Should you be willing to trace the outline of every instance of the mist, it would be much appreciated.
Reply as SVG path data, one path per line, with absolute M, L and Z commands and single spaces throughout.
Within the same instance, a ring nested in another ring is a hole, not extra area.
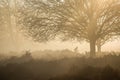
M 0 80 L 120 80 L 120 22 L 120 0 L 0 0 Z

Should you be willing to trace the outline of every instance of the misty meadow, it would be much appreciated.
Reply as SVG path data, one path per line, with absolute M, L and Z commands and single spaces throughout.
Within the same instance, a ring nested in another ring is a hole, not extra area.
M 0 0 L 0 80 L 120 80 L 120 0 Z

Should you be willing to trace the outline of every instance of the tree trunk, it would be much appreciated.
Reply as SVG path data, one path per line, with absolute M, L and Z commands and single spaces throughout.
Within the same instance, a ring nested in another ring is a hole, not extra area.
M 98 44 L 97 47 L 97 52 L 100 53 L 101 53 L 101 45 Z
M 95 55 L 96 50 L 95 45 L 95 40 L 91 39 L 90 42 L 90 57 L 94 57 Z

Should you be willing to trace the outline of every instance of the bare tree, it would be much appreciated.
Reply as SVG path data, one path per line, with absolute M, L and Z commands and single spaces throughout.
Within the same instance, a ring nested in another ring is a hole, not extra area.
M 6 14 L 5 10 L 7 6 L 7 1 L 5 0 L 0 0 L 0 39 L 4 38 L 5 36 L 3 35 L 7 35 L 6 30 L 6 25 L 5 27 L 6 22 L 6 18 L 5 20 L 6 16 L 5 18 Z
M 106 43 L 111 41 L 115 41 L 114 40 L 119 38 L 119 35 L 118 34 L 110 35 L 111 34 L 107 35 L 103 38 L 102 39 L 98 39 L 96 42 L 97 53 L 101 53 L 102 52 L 101 49 L 102 51 L 102 46 Z
M 10 40 L 10 41 L 14 47 L 14 48 L 18 49 L 15 47 L 18 47 L 17 39 L 18 35 L 17 37 L 18 31 L 16 35 L 16 27 L 15 29 L 16 25 L 14 25 L 15 23 L 14 17 L 15 13 L 15 5 L 14 7 L 15 3 L 15 0 L 0 0 L 0 18 L 1 22 L 0 20 L 2 26 L 0 28 L 0 39 L 6 39 L 6 38 Z
M 84 40 L 88 41 L 90 44 L 90 55 L 93 56 L 95 55 L 95 47 L 97 40 L 101 39 L 101 40 L 105 38 L 107 36 L 111 34 L 115 34 L 120 27 L 120 0 L 23 0 L 25 1 L 23 5 L 24 9 L 20 11 L 22 15 L 23 16 L 21 20 L 29 36 L 30 36 L 36 41 L 47 41 L 53 39 L 57 36 L 58 36 L 64 40 L 74 39 L 79 41 Z

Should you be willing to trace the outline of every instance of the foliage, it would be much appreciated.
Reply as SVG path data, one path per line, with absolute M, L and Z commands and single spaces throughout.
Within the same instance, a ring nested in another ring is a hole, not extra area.
M 109 80 L 119 80 L 120 78 L 120 64 L 118 64 L 120 60 L 120 56 L 112 55 L 108 55 L 101 58 L 87 58 L 83 57 L 77 58 L 66 58 L 58 60 L 54 60 L 50 61 L 45 60 L 33 59 L 30 57 L 32 59 L 28 59 L 26 62 L 25 55 L 24 55 L 19 58 L 16 57 L 0 61 L 0 80 L 35 80 L 70 80 L 76 80 L 80 79 L 85 80 Z M 20 60 L 22 60 L 25 62 L 20 63 Z M 26 58 L 28 58 L 27 55 Z
M 57 0 L 45 0 L 47 1 L 39 0 L 23 0 L 24 2 L 21 9 L 17 11 L 21 14 L 20 17 L 22 17 L 19 21 L 23 26 L 23 30 L 25 30 L 28 36 L 33 38 L 33 40 L 40 42 L 48 41 L 53 39 L 57 37 L 61 38 L 63 40 L 76 40 L 78 41 L 85 40 L 89 42 L 90 42 L 90 51 L 91 55 L 94 55 L 95 53 L 95 47 L 96 43 L 100 40 L 105 42 L 117 33 L 119 32 L 120 26 L 120 7 L 119 0 L 109 0 L 111 1 L 105 0 L 95 0 L 97 1 L 91 0 L 63 0 L 65 1 Z

